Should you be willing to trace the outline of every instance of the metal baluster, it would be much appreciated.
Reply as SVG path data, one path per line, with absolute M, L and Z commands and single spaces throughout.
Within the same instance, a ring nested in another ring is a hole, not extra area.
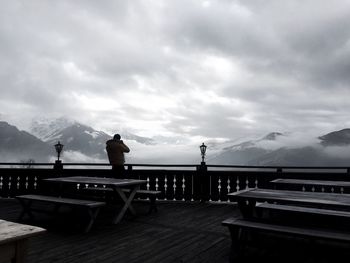
M 250 188 L 249 187 L 249 183 L 248 176 L 246 178 L 246 183 L 245 181 L 246 185 L 246 189 Z
M 192 184 L 191 189 L 191 201 L 194 201 L 193 197 L 194 195 L 194 176 L 192 173 L 191 178 L 191 186 Z
M 1 175 L 0 180 L 0 189 L 3 189 L 3 178 Z
M 185 178 L 183 174 L 182 183 L 182 192 L 183 196 L 182 201 L 185 201 Z
M 11 187 L 11 183 L 12 177 L 9 177 L 8 188 L 10 191 Z
M 167 200 L 166 194 L 167 192 L 167 175 L 165 175 L 164 184 L 164 200 Z
M 209 201 L 212 201 L 211 196 L 212 198 L 212 179 L 211 181 L 212 177 L 210 175 L 209 178 Z
M 231 192 L 231 188 L 230 183 L 231 182 L 229 177 L 227 177 L 227 193 L 230 193 Z M 228 197 L 227 202 L 230 202 L 230 200 Z
M 18 175 L 17 180 L 17 186 L 16 184 L 17 190 L 20 188 L 20 178 Z
M 35 175 L 34 180 L 34 186 L 33 184 L 35 191 L 37 188 L 37 178 Z
M 28 175 L 27 177 L 26 175 L 25 184 L 25 189 L 28 189 L 29 181 Z
M 156 177 L 155 184 L 155 190 L 157 191 L 159 186 L 158 181 L 158 177 Z M 156 197 L 156 200 L 158 200 L 158 197 Z
M 219 176 L 218 183 L 218 189 L 219 195 L 218 202 L 221 202 L 221 197 L 220 199 L 221 191 L 221 179 Z
M 174 175 L 173 184 L 173 188 L 174 192 L 173 190 L 174 195 L 173 200 L 176 200 L 175 196 L 176 194 L 176 175 Z
M 258 188 L 258 180 L 256 176 L 255 181 L 255 188 Z
M 239 191 L 240 190 L 239 185 L 239 178 L 237 175 L 236 184 L 236 191 Z
M 150 179 L 151 178 L 147 177 L 147 182 L 146 187 L 148 191 L 150 188 Z

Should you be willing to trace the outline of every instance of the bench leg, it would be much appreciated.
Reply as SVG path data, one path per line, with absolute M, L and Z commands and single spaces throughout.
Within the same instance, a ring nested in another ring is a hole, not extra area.
M 241 258 L 244 248 L 242 237 L 243 235 L 243 230 L 239 227 L 231 226 L 229 227 L 231 238 L 231 245 L 230 258 L 230 262 L 236 262 Z
M 22 240 L 20 240 L 16 242 L 16 247 L 15 258 L 10 262 L 17 263 L 24 263 L 25 261 L 27 249 L 27 246 L 28 240 L 26 239 Z
M 86 233 L 89 232 L 99 212 L 99 208 L 94 208 L 96 209 L 88 209 L 88 212 L 90 220 L 89 221 L 86 227 L 85 228 L 84 232 Z
M 155 212 L 159 211 L 157 209 L 156 201 L 156 197 L 154 196 L 150 196 L 150 205 L 148 213 L 151 214 L 154 209 Z
M 256 203 L 255 201 L 249 201 L 248 203 L 244 200 L 239 200 L 238 203 L 239 210 L 240 210 L 243 217 L 247 218 L 251 218 L 253 215 L 254 210 Z
M 30 219 L 33 219 L 34 217 L 32 213 L 30 207 L 31 209 L 32 201 L 30 200 L 26 200 L 28 201 L 21 199 L 19 199 L 20 203 L 21 203 L 22 209 L 21 214 L 20 214 L 18 219 L 20 222 L 27 213 Z

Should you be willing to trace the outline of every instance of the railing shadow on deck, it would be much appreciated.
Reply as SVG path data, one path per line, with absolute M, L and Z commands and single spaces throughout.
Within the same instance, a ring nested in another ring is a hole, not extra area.
M 249 166 L 227 165 L 208 165 L 202 162 L 200 165 L 159 164 L 125 164 L 127 178 L 147 179 L 147 183 L 143 188 L 153 190 L 159 190 L 163 193 L 158 198 L 159 200 L 178 201 L 201 201 L 230 202 L 227 195 L 228 193 L 250 188 L 272 188 L 270 181 L 277 178 L 303 178 L 325 180 L 340 180 L 345 181 L 350 180 L 350 167 L 301 167 L 279 166 Z M 84 176 L 113 177 L 113 172 L 109 164 L 103 163 L 63 163 L 59 168 L 53 163 L 0 163 L 0 196 L 6 198 L 28 193 L 38 193 L 44 191 L 46 186 L 42 183 L 42 179 L 47 178 L 65 176 Z M 83 187 L 77 184 L 77 191 Z

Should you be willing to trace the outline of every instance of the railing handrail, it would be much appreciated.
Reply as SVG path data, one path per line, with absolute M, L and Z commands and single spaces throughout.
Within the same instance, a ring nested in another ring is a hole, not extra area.
M 240 165 L 214 165 L 208 164 L 205 166 L 209 167 L 224 168 L 251 168 L 253 169 L 257 168 L 276 169 L 349 169 L 350 167 L 350 166 L 262 166 L 256 165 L 258 166 Z
M 273 179 L 280 177 L 290 176 L 296 178 L 309 177 L 315 179 L 350 180 L 350 168 L 344 167 L 268 166 L 219 165 L 207 164 L 203 162 L 199 164 L 137 164 L 125 163 L 127 169 L 126 176 L 133 178 L 147 180 L 146 188 L 152 190 L 159 190 L 163 193 L 159 198 L 164 200 L 215 201 L 230 201 L 227 193 L 253 187 L 259 188 L 270 187 L 269 182 Z M 56 162 L 48 163 L 0 162 L 0 197 L 12 197 L 26 193 L 39 193 L 46 190 L 45 185 L 41 183 L 43 178 L 66 176 L 91 176 L 114 177 L 115 173 L 111 168 L 109 163 L 64 163 Z M 1 167 L 1 165 L 7 165 L 7 167 Z
M 276 170 L 283 169 L 289 169 L 294 170 L 301 169 L 310 170 L 314 169 L 327 170 L 341 170 L 346 169 L 350 170 L 350 166 L 274 166 L 254 165 L 256 166 L 248 165 L 224 165 L 208 164 L 204 164 L 209 168 L 232 168 L 255 169 L 278 169 Z M 139 167 L 192 167 L 194 168 L 199 166 L 201 164 L 155 164 L 125 163 L 124 166 Z M 16 162 L 0 162 L 0 166 L 9 166 L 13 165 L 18 166 L 54 166 L 56 163 L 38 163 Z M 62 166 L 112 166 L 108 163 L 68 163 L 62 162 Z
M 132 164 L 126 163 L 123 165 L 127 166 L 144 167 L 196 167 L 199 165 L 193 164 Z M 21 163 L 15 162 L 0 162 L 0 166 L 4 166 L 15 165 L 24 166 L 28 165 L 33 166 L 52 166 L 56 163 L 33 163 L 19 162 Z M 62 165 L 67 166 L 111 166 L 111 164 L 107 163 L 67 163 L 69 162 L 63 163 L 62 161 Z

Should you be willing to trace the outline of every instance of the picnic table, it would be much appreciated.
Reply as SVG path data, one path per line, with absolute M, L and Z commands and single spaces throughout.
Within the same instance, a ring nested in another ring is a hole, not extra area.
M 59 184 L 61 186 L 64 184 L 79 184 L 83 186 L 86 185 L 97 185 L 112 188 L 114 193 L 115 197 L 119 197 L 123 200 L 124 204 L 120 210 L 116 209 L 114 219 L 111 221 L 115 224 L 119 223 L 123 217 L 126 211 L 129 210 L 132 214 L 136 214 L 135 210 L 133 209 L 132 202 L 137 192 L 142 184 L 147 184 L 147 180 L 127 179 L 104 178 L 98 177 L 73 176 L 71 177 L 63 177 L 43 179 L 44 181 Z M 123 190 L 125 187 L 129 188 L 131 193 L 127 196 Z
M 42 228 L 34 226 L 17 223 L 4 220 L 0 220 L 0 262 L 6 262 L 21 263 L 25 261 L 27 245 L 29 238 L 45 232 L 46 230 Z
M 279 187 L 288 188 L 296 186 L 297 187 L 304 187 L 301 189 L 305 189 L 305 186 L 309 186 L 314 188 L 312 189 L 315 190 L 315 187 L 321 187 L 323 191 L 325 187 L 331 188 L 332 192 L 336 189 L 334 188 L 339 188 L 341 193 L 344 192 L 344 189 L 349 189 L 350 187 L 350 181 L 327 180 L 323 180 L 303 179 L 281 178 L 280 178 L 278 178 L 271 181 L 275 186 L 275 188 Z
M 282 204 L 294 204 L 304 206 L 310 205 L 315 207 L 322 208 L 346 209 L 350 210 L 350 195 L 337 193 L 312 192 L 298 191 L 281 190 L 271 189 L 266 189 L 252 188 L 228 194 L 229 198 L 232 200 L 237 201 L 243 215 L 250 216 L 253 212 L 254 209 L 257 202 L 276 202 Z
M 269 235 L 273 234 L 280 238 L 286 238 L 292 240 L 303 240 L 305 239 L 314 243 L 333 245 L 339 246 L 339 242 L 350 245 L 350 194 L 300 191 L 252 188 L 235 192 L 228 194 L 230 200 L 236 201 L 243 217 L 241 218 L 229 218 L 221 223 L 229 228 L 232 240 L 231 257 L 233 259 L 240 255 L 243 248 L 249 240 L 244 239 L 249 235 L 244 235 L 245 232 L 253 232 L 259 235 Z M 309 241 L 304 244 L 310 244 Z

